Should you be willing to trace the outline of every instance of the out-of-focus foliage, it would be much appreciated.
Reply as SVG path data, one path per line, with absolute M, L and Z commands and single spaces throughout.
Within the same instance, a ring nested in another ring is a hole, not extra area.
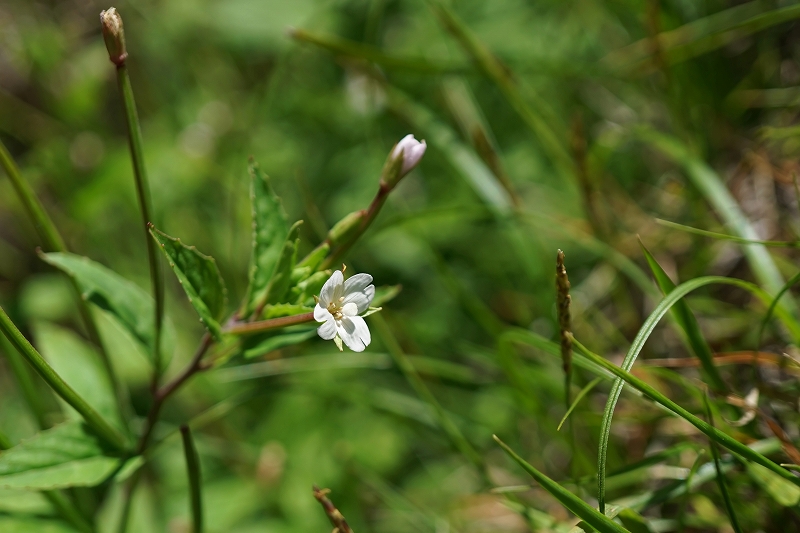
M 251 241 L 248 157 L 255 156 L 292 221 L 301 219 L 299 257 L 311 251 L 341 217 L 370 204 L 387 152 L 410 131 L 430 146 L 420 166 L 400 182 L 373 226 L 345 259 L 354 272 L 370 272 L 379 286 L 402 284 L 402 292 L 385 306 L 365 354 L 340 353 L 317 337 L 292 347 L 273 342 L 269 353 L 201 374 L 166 405 L 157 434 L 171 437 L 151 452 L 133 501 L 129 531 L 188 531 L 189 499 L 178 425 L 191 419 L 202 468 L 206 527 L 210 532 L 323 532 L 331 529 L 310 488 L 323 485 L 356 532 L 568 531 L 577 521 L 505 456 L 490 436 L 498 434 L 529 463 L 593 505 L 600 425 L 611 382 L 606 379 L 588 393 L 559 433 L 556 429 L 565 411 L 561 361 L 512 327 L 558 342 L 554 279 L 556 249 L 563 248 L 572 288 L 572 331 L 582 343 L 618 364 L 660 297 L 636 235 L 674 281 L 714 274 L 752 280 L 774 295 L 798 269 L 794 247 L 766 248 L 686 233 L 657 223 L 659 218 L 749 239 L 795 242 L 800 225 L 795 177 L 799 152 L 800 46 L 797 4 L 781 1 L 585 0 L 579 1 L 459 0 L 450 7 L 468 32 L 466 39 L 434 3 L 421 0 L 171 0 L 122 2 L 131 75 L 142 125 L 157 227 L 214 256 L 227 286 L 229 306 L 241 301 L 247 287 Z M 98 13 L 109 6 L 90 0 L 39 1 L 6 0 L 0 4 L 0 134 L 75 253 L 88 256 L 148 290 L 148 266 L 119 95 L 99 30 Z M 608 456 L 607 500 L 630 531 L 731 531 L 705 435 L 625 388 L 613 419 Z M 716 426 L 745 444 L 779 436 L 758 448 L 779 463 L 797 463 L 797 341 L 780 325 L 757 332 L 767 307 L 739 289 L 710 285 L 686 299 L 733 398 L 713 397 Z M 70 373 L 70 348 L 86 359 L 83 332 L 67 279 L 38 257 L 36 234 L 4 174 L 0 179 L 0 303 L 53 363 Z M 721 450 L 728 491 L 743 531 L 789 531 L 800 527 L 796 487 L 757 465 L 740 463 Z M 698 363 L 678 321 L 665 320 L 649 338 L 634 372 L 697 416 L 704 416 Z M 138 417 L 145 417 L 150 401 L 147 349 L 103 313 L 100 329 Z M 167 302 L 169 375 L 186 365 L 204 329 L 177 283 L 169 276 Z M 67 531 L 41 493 L 0 488 L 0 530 L 29 531 L 33 519 L 43 531 Z M 0 429 L 14 445 L 39 430 L 4 357 L 0 362 Z M 488 466 L 478 469 L 441 427 L 441 420 L 389 357 L 396 339 L 448 417 Z M 124 496 L 120 479 L 111 479 L 105 500 L 98 489 L 74 488 L 69 496 L 107 532 L 115 529 Z M 760 413 L 739 425 L 751 388 L 761 391 Z M 54 423 L 65 418 L 38 378 L 34 383 Z M 576 361 L 572 397 L 596 376 Z M 797 318 L 791 290 L 777 311 Z

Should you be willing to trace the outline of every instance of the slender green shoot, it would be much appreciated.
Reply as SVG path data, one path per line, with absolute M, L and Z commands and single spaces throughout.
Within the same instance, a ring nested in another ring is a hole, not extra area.
M 203 513 L 201 483 L 201 475 L 199 458 L 190 429 L 188 425 L 182 425 L 180 429 L 181 433 L 188 474 L 193 529 L 193 533 L 202 533 L 203 529 Z
M 716 472 L 716 479 L 726 507 L 732 527 L 736 533 L 743 533 L 739 525 L 725 480 L 725 476 L 721 466 L 720 455 L 718 447 L 714 440 L 710 438 L 709 442 L 715 468 Z M 713 415 L 708 398 L 707 394 L 703 394 L 704 407 L 709 424 L 714 427 Z
M 164 310 L 164 290 L 163 279 L 158 258 L 157 244 L 149 235 L 148 224 L 154 223 L 150 190 L 144 160 L 141 129 L 126 61 L 128 57 L 122 19 L 113 7 L 101 13 L 101 24 L 110 60 L 116 67 L 117 79 L 126 121 L 127 131 L 135 181 L 142 220 L 142 226 L 147 248 L 152 290 L 155 302 L 153 357 L 154 371 L 153 388 L 157 385 L 158 377 L 161 371 L 160 343 Z
M 22 177 L 19 169 L 4 144 L 0 140 L 0 164 L 10 179 L 11 183 L 41 240 L 44 246 L 51 251 L 66 251 L 66 245 L 60 233 L 30 186 Z
M 46 251 L 64 252 L 68 251 L 62 236 L 31 187 L 22 177 L 18 167 L 5 146 L 0 141 L 0 164 L 8 176 L 29 218 L 33 224 Z M 71 284 L 76 295 L 78 309 L 90 340 L 99 350 L 102 362 L 116 392 L 117 400 L 121 412 L 127 413 L 128 401 L 123 387 L 121 387 L 111 364 L 109 356 L 101 337 L 89 304 L 82 298 L 81 291 L 74 279 L 70 278 Z
M 42 401 L 42 394 L 37 388 L 32 379 L 28 369 L 25 364 L 23 358 L 13 345 L 7 340 L 5 336 L 0 334 L 0 347 L 5 353 L 12 371 L 15 377 L 23 397 L 39 428 L 44 430 L 48 427 L 46 421 L 46 411 Z
M 123 451 L 127 449 L 127 443 L 125 437 L 112 426 L 62 379 L 30 343 L 13 323 L 4 310 L 0 306 L 0 330 L 17 350 L 23 355 L 45 381 L 60 397 L 77 411 L 98 435 L 118 450 Z
M 761 346 L 764 331 L 775 309 L 783 295 L 793 287 L 800 279 L 800 271 L 791 277 L 775 296 L 769 306 L 761 322 L 755 347 L 758 350 Z
M 800 247 L 800 241 L 781 241 L 763 240 L 747 239 L 732 235 L 704 230 L 662 219 L 654 219 L 659 224 L 671 228 L 693 234 L 720 240 L 726 240 L 738 243 L 760 245 L 771 247 L 782 247 L 793 248 Z
M 598 384 L 604 379 L 599 377 L 594 379 L 585 386 L 581 390 L 576 396 L 572 403 L 565 414 L 562 418 L 557 428 L 557 431 L 561 431 L 560 430 L 567 419 L 577 406 L 588 393 Z
M 686 491 L 680 501 L 680 508 L 678 518 L 678 524 L 677 529 L 679 533 L 683 533 L 685 525 L 686 509 L 691 491 L 690 490 L 695 475 L 701 465 L 701 460 L 704 458 L 705 450 L 700 449 L 685 480 Z M 716 465 L 716 470 L 719 470 L 720 466 Z

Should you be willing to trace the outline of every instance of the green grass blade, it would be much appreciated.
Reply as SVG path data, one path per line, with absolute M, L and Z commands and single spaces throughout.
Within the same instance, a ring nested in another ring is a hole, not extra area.
M 758 235 L 730 192 L 715 171 L 702 160 L 692 153 L 690 149 L 676 138 L 647 128 L 639 128 L 637 132 L 638 137 L 663 153 L 682 166 L 689 178 L 727 225 L 738 237 L 748 240 L 758 240 Z M 765 247 L 759 244 L 751 244 L 743 247 L 743 252 L 758 282 L 771 294 L 776 295 L 783 285 L 784 281 L 775 263 Z M 785 297 L 780 304 L 797 318 L 798 310 L 794 301 Z
M 705 378 L 712 389 L 718 392 L 724 392 L 729 389 L 719 374 L 713 361 L 713 354 L 708 344 L 703 336 L 696 318 L 684 300 L 680 300 L 673 306 L 672 313 L 676 321 L 685 334 L 690 349 L 699 360 L 703 369 Z M 640 240 L 640 245 L 658 285 L 665 296 L 675 289 L 675 285 L 653 256 Z
M 622 369 L 627 372 L 631 369 L 644 344 L 660 321 L 673 305 L 686 295 L 694 290 L 703 286 L 717 283 L 736 286 L 749 291 L 764 302 L 769 302 L 773 299 L 764 291 L 752 283 L 738 279 L 714 276 L 708 276 L 694 279 L 679 285 L 665 297 L 647 319 L 637 334 L 622 363 Z M 610 435 L 611 423 L 615 407 L 625 382 L 623 379 L 617 379 L 611 389 L 606 405 L 602 422 L 598 456 L 598 496 L 599 508 L 603 511 L 605 503 L 605 486 L 607 451 Z M 795 321 L 784 314 L 783 319 L 788 328 L 794 327 L 793 334 L 798 334 Z
M 578 394 L 573 401 L 557 427 L 557 431 L 559 431 L 569 416 L 574 410 L 583 398 L 599 383 L 604 379 L 599 377 L 593 380 L 586 385 Z
M 589 350 L 575 339 L 574 344 L 577 353 L 607 370 L 611 372 L 644 395 L 688 422 L 710 438 L 715 440 L 719 444 L 734 453 L 763 466 L 800 487 L 800 479 L 788 470 L 783 468 L 760 453 L 719 430 L 683 408 L 643 381 L 628 372 Z
M 507 454 L 525 470 L 548 492 L 570 511 L 601 533 L 627 533 L 627 530 L 604 515 L 526 462 L 509 447 L 496 436 L 494 436 L 495 441 L 500 445 Z
M 716 473 L 716 479 L 726 507 L 732 527 L 736 533 L 743 533 L 739 525 L 725 480 L 724 472 L 722 471 L 720 461 L 720 455 L 718 447 L 714 440 L 711 438 L 709 442 L 711 450 Z M 703 395 L 704 406 L 707 418 L 712 427 L 714 427 L 713 416 L 707 395 Z
M 764 317 L 761 322 L 757 339 L 756 349 L 759 349 L 761 345 L 764 330 L 772 315 L 777 305 L 784 293 L 785 293 L 800 280 L 800 272 L 791 277 L 775 296 L 770 304 L 768 309 Z
M 694 234 L 711 238 L 722 240 L 727 240 L 743 244 L 757 244 L 770 247 L 800 247 L 800 241 L 780 241 L 758 240 L 746 239 L 731 235 L 700 229 L 666 220 L 662 219 L 654 219 L 658 224 L 675 229 Z

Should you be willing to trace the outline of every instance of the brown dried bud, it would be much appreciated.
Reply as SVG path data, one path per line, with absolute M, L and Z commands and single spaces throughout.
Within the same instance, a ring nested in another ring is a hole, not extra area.
M 127 56 L 123 24 L 121 17 L 113 6 L 107 10 L 101 12 L 100 17 L 103 36 L 109 54 L 109 58 L 111 62 L 118 66 L 123 65 Z

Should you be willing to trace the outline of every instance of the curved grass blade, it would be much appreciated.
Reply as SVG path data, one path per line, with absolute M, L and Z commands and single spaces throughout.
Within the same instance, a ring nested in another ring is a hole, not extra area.
M 709 437 L 732 452 L 767 468 L 773 472 L 800 487 L 800 478 L 791 473 L 760 453 L 714 427 L 677 404 L 639 378 L 589 350 L 578 341 L 573 339 L 574 345 L 577 353 L 614 374 L 625 382 L 641 392 L 645 396 L 687 421 Z
M 526 462 L 509 447 L 495 435 L 494 439 L 512 459 L 524 469 L 548 492 L 569 510 L 600 533 L 627 533 L 627 530 L 604 515 Z
M 709 276 L 694 279 L 679 285 L 665 297 L 647 319 L 637 334 L 622 363 L 621 368 L 626 372 L 631 369 L 646 341 L 657 325 L 670 308 L 686 295 L 696 289 L 711 284 L 725 284 L 739 287 L 749 291 L 764 302 L 771 302 L 772 298 L 764 291 L 752 283 L 733 278 Z M 611 426 L 614 410 L 623 388 L 625 380 L 618 377 L 611 389 L 606 405 L 602 422 L 598 455 L 598 502 L 600 510 L 604 511 L 605 499 L 605 484 L 607 452 Z M 786 315 L 785 311 L 778 307 L 778 312 L 784 314 L 782 319 L 795 335 L 799 334 L 794 320 Z
M 696 318 L 685 301 L 681 299 L 673 306 L 672 313 L 677 323 L 686 335 L 686 339 L 690 349 L 701 363 L 705 377 L 712 389 L 718 392 L 724 392 L 729 389 L 719 374 L 713 360 L 713 354 L 708 344 L 703 336 Z M 639 243 L 659 287 L 665 296 L 675 289 L 675 285 L 640 239 Z

